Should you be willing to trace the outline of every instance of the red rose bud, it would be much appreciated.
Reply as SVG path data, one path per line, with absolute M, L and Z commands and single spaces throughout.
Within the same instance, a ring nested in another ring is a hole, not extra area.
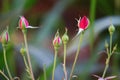
M 79 18 L 78 23 L 78 25 L 79 29 L 84 30 L 88 28 L 89 23 L 89 19 L 85 16 L 81 18 Z
M 59 35 L 59 34 L 58 30 L 53 41 L 53 44 L 55 48 L 59 48 L 62 43 L 62 41 Z
M 80 33 L 81 32 L 88 28 L 89 24 L 89 19 L 85 16 L 83 18 L 82 16 L 82 20 L 80 17 L 78 21 L 77 19 L 78 23 L 79 30 L 76 36 L 74 37 L 77 37 Z

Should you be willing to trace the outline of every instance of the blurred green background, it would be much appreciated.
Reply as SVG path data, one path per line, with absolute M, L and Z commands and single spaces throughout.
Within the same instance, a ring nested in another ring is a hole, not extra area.
M 29 48 L 31 55 L 32 59 L 32 63 L 34 70 L 34 74 L 36 78 L 37 79 L 40 75 L 40 80 L 44 80 L 43 75 L 43 65 L 46 64 L 47 68 L 47 79 L 50 80 L 51 78 L 52 67 L 54 52 L 52 44 L 52 41 L 57 30 L 58 28 L 60 32 L 61 37 L 62 36 L 64 32 L 66 26 L 68 29 L 68 34 L 70 37 L 70 41 L 67 47 L 68 52 L 67 55 L 67 70 L 69 75 L 74 58 L 77 47 L 78 39 L 72 40 L 78 31 L 77 22 L 75 18 L 79 19 L 79 17 L 86 16 L 90 19 L 90 27 L 85 33 L 84 39 L 77 64 L 75 68 L 74 74 L 78 77 L 72 80 L 98 80 L 91 75 L 96 74 L 100 76 L 101 76 L 104 69 L 105 60 L 107 56 L 105 53 L 104 43 L 106 39 L 109 43 L 109 33 L 107 28 L 108 28 L 110 24 L 113 24 L 116 28 L 116 30 L 113 37 L 113 45 L 118 44 L 118 47 L 116 52 L 112 57 L 111 61 L 110 66 L 107 72 L 107 76 L 115 75 L 119 77 L 113 80 L 120 80 L 120 26 L 120 0 L 0 0 L 0 33 L 2 33 L 6 28 L 6 26 L 9 26 L 10 40 L 10 42 L 7 49 L 7 58 L 10 69 L 11 72 L 13 76 L 18 76 L 23 80 L 27 80 L 25 74 L 24 65 L 22 57 L 19 51 L 23 42 L 23 36 L 21 32 L 17 27 L 18 26 L 19 16 L 23 15 L 28 20 L 30 25 L 32 26 L 39 27 L 39 29 L 28 29 L 28 40 Z M 63 54 L 63 45 L 60 49 L 58 56 L 58 64 L 55 73 L 55 80 L 61 80 L 64 76 L 62 67 L 61 62 L 62 64 Z M 5 68 L 3 58 L 2 46 L 0 44 L 0 69 L 6 73 L 6 69 Z M 0 80 L 4 80 L 4 79 L 0 74 Z

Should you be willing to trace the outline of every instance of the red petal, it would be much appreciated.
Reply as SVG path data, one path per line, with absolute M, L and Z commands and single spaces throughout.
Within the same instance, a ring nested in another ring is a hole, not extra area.
M 81 21 L 80 18 L 78 22 L 78 27 L 84 29 L 86 29 L 88 27 L 89 23 L 89 21 L 87 17 L 86 16 L 82 17 Z

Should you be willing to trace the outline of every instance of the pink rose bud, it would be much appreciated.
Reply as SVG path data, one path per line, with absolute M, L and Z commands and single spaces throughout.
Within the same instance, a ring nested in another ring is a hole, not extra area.
M 53 43 L 54 47 L 59 48 L 62 43 L 62 41 L 59 35 L 59 34 L 58 30 L 53 41 Z
M 34 27 L 30 26 L 28 21 L 27 20 L 24 16 L 21 16 L 19 22 L 19 28 L 22 30 L 26 30 L 26 28 L 37 28 L 39 27 Z
M 0 40 L 3 44 L 7 44 L 9 40 L 9 36 L 8 31 L 7 29 L 6 32 L 5 30 L 0 38 Z
M 53 45 L 58 45 L 59 46 L 62 42 L 61 43 L 61 39 L 58 35 L 57 37 L 55 37 L 53 41 Z
M 21 29 L 28 28 L 29 24 L 27 20 L 26 20 L 24 16 L 21 16 L 19 22 L 19 28 Z

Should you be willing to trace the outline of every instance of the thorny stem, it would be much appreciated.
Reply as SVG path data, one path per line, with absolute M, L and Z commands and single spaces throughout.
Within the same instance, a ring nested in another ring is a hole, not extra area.
M 32 80 L 35 80 L 34 77 L 32 69 L 32 67 L 30 59 L 30 55 L 29 54 L 27 41 L 26 33 L 23 33 L 24 37 L 25 44 L 27 57 L 28 62 L 30 70 Z
M 78 47 L 74 61 L 70 75 L 70 80 L 72 77 L 72 75 L 76 64 L 79 53 L 80 49 L 81 42 L 82 44 L 83 33 L 80 34 L 80 35 Z
M 4 60 L 7 71 L 9 76 L 10 80 L 14 80 L 12 78 L 12 76 L 9 69 L 7 62 L 6 55 L 6 49 L 4 44 L 2 44 L 4 56 Z
M 106 61 L 106 65 L 103 73 L 102 78 L 104 78 L 106 73 L 109 66 L 110 59 L 112 54 L 112 34 L 110 34 L 110 49 L 109 53 L 107 48 L 108 59 L 107 57 Z
M 54 76 L 56 65 L 56 61 L 57 57 L 58 49 L 55 49 L 55 53 L 54 60 L 53 69 L 52 76 L 52 80 L 54 80 Z
M 10 79 L 0 70 L 0 73 L 8 80 Z
M 67 76 L 66 67 L 66 53 L 67 55 L 66 47 L 66 43 L 64 43 L 64 61 L 63 65 L 64 71 L 65 80 L 67 80 Z

